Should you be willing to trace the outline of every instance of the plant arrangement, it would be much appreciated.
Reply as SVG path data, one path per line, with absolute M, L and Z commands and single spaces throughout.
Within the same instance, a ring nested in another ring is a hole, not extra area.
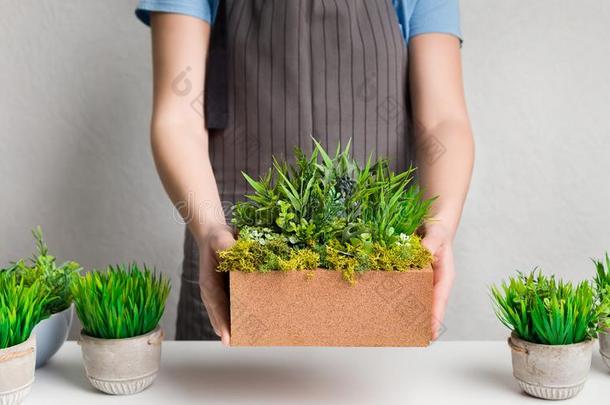
M 254 192 L 247 196 L 248 200 L 234 205 L 232 222 L 239 230 L 239 239 L 232 248 L 219 252 L 219 271 L 260 272 L 298 270 L 310 270 L 321 268 L 341 271 L 344 279 L 353 285 L 356 281 L 357 275 L 369 270 L 406 271 L 412 268 L 424 268 L 432 262 L 432 256 L 423 246 L 416 232 L 427 217 L 433 199 L 424 199 L 423 193 L 414 181 L 414 168 L 398 174 L 391 171 L 387 160 L 381 159 L 374 162 L 370 158 L 362 168 L 350 155 L 350 142 L 342 151 L 340 145 L 331 157 L 314 138 L 314 151 L 309 157 L 299 148 L 295 148 L 295 164 L 274 160 L 272 169 L 258 181 L 243 173 Z
M 496 315 L 503 324 L 513 331 L 508 341 L 511 350 L 514 376 L 526 393 L 545 399 L 566 399 L 577 395 L 584 386 L 591 363 L 592 347 L 604 320 L 608 313 L 609 306 L 597 298 L 596 291 L 590 282 L 585 281 L 575 284 L 545 275 L 537 269 L 528 274 L 521 273 L 498 286 L 491 286 L 491 294 Z
M 30 285 L 26 284 L 23 280 L 18 280 L 13 273 L 4 270 L 0 274 L 0 404 L 20 403 L 27 394 L 33 382 L 36 356 L 36 341 L 35 336 L 32 332 L 37 323 L 48 316 L 45 309 L 51 299 L 40 282 L 36 281 Z
M 417 232 L 428 218 L 433 199 L 427 199 L 415 181 L 415 168 L 399 173 L 392 172 L 388 159 L 369 159 L 362 165 L 352 158 L 351 142 L 329 154 L 320 143 L 312 138 L 312 151 L 309 155 L 296 147 L 292 163 L 275 159 L 269 171 L 258 180 L 242 173 L 253 192 L 233 207 L 232 222 L 238 230 L 238 239 L 231 248 L 219 252 L 218 271 L 230 272 L 231 344 L 238 346 L 426 346 L 430 343 L 433 275 L 431 269 L 432 255 L 423 245 Z
M 83 324 L 80 341 L 87 377 L 94 387 L 106 393 L 120 395 L 137 393 L 152 384 L 159 370 L 163 332 L 158 324 L 165 308 L 165 304 L 170 291 L 170 284 L 167 278 L 151 270 L 145 266 L 141 270 L 136 263 L 128 265 L 109 266 L 105 272 L 94 271 L 75 279 L 71 288 L 78 316 Z

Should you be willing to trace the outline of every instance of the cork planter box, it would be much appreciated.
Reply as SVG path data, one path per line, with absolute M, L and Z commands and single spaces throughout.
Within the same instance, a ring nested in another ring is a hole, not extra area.
M 218 252 L 218 271 L 230 273 L 231 345 L 236 346 L 427 346 L 431 340 L 432 318 L 431 312 L 433 293 L 432 254 L 424 245 L 421 233 L 434 198 L 428 199 L 415 181 L 414 168 L 398 173 L 394 172 L 388 159 L 368 159 L 363 165 L 354 160 L 350 141 L 343 150 L 339 144 L 333 156 L 316 139 L 312 138 L 312 153 L 295 148 L 293 162 L 275 159 L 271 169 L 257 180 L 243 172 L 244 178 L 254 192 L 232 208 L 232 223 L 238 231 L 237 240 L 228 248 Z
M 433 292 L 433 276 L 431 267 L 401 272 L 393 271 L 370 271 L 361 273 L 356 284 L 350 285 L 343 280 L 340 272 L 327 270 L 250 273 L 235 271 L 230 273 L 231 323 L 231 346 L 427 346 L 431 339 L 431 311 Z

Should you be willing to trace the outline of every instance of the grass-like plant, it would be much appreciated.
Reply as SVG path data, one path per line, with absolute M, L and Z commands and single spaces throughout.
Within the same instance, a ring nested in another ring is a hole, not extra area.
M 44 240 L 41 228 L 37 227 L 32 233 L 36 242 L 37 253 L 33 255 L 28 264 L 25 260 L 20 260 L 14 263 L 7 271 L 15 274 L 18 280 L 24 280 L 26 285 L 31 285 L 40 280 L 41 288 L 47 292 L 52 299 L 48 301 L 44 311 L 49 315 L 60 312 L 68 308 L 72 302 L 72 297 L 70 285 L 75 278 L 82 269 L 78 263 L 72 261 L 68 261 L 58 265 L 54 256 L 49 253 L 48 247 Z
M 47 304 L 51 299 L 40 281 L 36 281 L 30 285 L 26 284 L 24 280 L 18 280 L 13 273 L 4 270 L 0 274 L 0 349 L 11 347 L 24 342 L 30 337 L 33 329 L 40 321 L 49 315 L 45 310 Z
M 406 270 L 411 267 L 422 267 L 430 263 L 432 257 L 423 246 L 415 233 L 427 217 L 433 199 L 426 199 L 414 179 L 415 168 L 397 174 L 391 171 L 388 160 L 382 159 L 373 162 L 371 158 L 362 166 L 351 157 L 351 142 L 343 150 L 339 145 L 333 156 L 328 153 L 314 138 L 314 151 L 308 156 L 299 148 L 295 148 L 295 164 L 274 160 L 272 169 L 258 181 L 242 173 L 254 192 L 246 196 L 248 201 L 237 203 L 233 211 L 233 223 L 240 231 L 240 241 L 232 248 L 220 254 L 220 270 L 260 271 L 283 270 L 293 265 L 297 269 L 315 266 L 343 271 L 346 279 L 352 283 L 356 271 L 364 271 L 375 267 L 375 263 L 389 263 L 391 269 Z
M 105 339 L 119 339 L 133 337 L 145 334 L 155 329 L 159 322 L 165 308 L 165 304 L 170 291 L 170 284 L 168 279 L 144 266 L 142 271 L 136 263 L 128 265 L 109 266 L 105 272 L 94 271 L 77 278 L 72 284 L 72 292 L 78 316 L 82 323 L 84 333 L 90 336 Z
M 578 343 L 597 336 L 599 329 L 599 321 L 608 313 L 608 305 L 597 302 L 593 286 L 586 280 L 575 285 L 552 276 L 548 277 L 538 270 L 534 270 L 529 274 L 519 274 L 502 283 L 500 287 L 492 286 L 491 293 L 496 315 L 502 323 L 517 334 L 521 339 L 535 343 L 551 345 L 564 345 Z

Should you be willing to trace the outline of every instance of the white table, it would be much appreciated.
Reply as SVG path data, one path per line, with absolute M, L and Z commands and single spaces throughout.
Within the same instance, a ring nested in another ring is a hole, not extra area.
M 24 405 L 119 404 L 292 404 L 326 403 L 331 404 L 497 404 L 542 403 L 521 392 L 512 377 L 509 349 L 504 341 L 490 342 L 438 342 L 425 349 L 405 348 L 225 348 L 215 342 L 165 342 L 163 348 L 163 364 L 157 380 L 149 389 L 132 397 L 113 397 L 95 391 L 87 381 L 82 367 L 80 349 L 74 342 L 68 342 L 50 363 L 36 373 L 36 381 Z M 579 396 L 566 403 L 573 404 L 589 404 L 606 403 L 610 395 L 610 376 L 596 351 L 588 382 Z

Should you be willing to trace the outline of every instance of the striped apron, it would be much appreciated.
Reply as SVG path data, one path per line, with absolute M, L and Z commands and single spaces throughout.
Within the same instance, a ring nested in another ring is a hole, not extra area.
M 206 81 L 206 120 L 210 138 L 210 156 L 223 203 L 228 206 L 241 199 L 250 189 L 240 172 L 245 172 L 255 178 L 270 169 L 273 155 L 279 159 L 291 158 L 294 146 L 299 146 L 305 151 L 312 151 L 312 135 L 329 150 L 334 150 L 340 142 L 343 146 L 351 139 L 354 158 L 363 163 L 371 153 L 374 157 L 387 157 L 395 171 L 406 170 L 413 158 L 413 140 L 410 135 L 407 77 L 407 53 L 392 0 L 221 0 L 211 39 Z M 207 340 L 216 339 L 200 297 L 198 282 L 198 249 L 192 236 L 187 229 L 184 247 L 184 258 L 176 337 L 180 340 Z

